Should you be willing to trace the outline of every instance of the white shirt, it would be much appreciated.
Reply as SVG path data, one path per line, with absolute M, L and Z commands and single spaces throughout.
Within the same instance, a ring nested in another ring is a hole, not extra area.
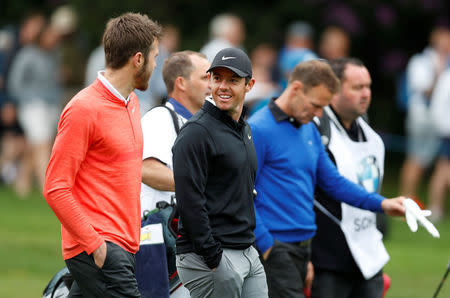
M 441 75 L 433 91 L 431 103 L 431 113 L 434 124 L 438 131 L 439 135 L 446 137 L 450 137 L 450 120 L 449 116 L 450 108 L 450 68 L 447 68 Z
M 406 122 L 407 126 L 406 127 L 409 134 L 424 135 L 437 138 L 437 132 L 434 126 L 429 105 L 428 106 L 429 101 L 426 97 L 425 92 L 433 86 L 434 81 L 436 78 L 436 67 L 438 59 L 437 53 L 432 48 L 426 48 L 423 52 L 413 56 L 407 66 L 407 79 L 410 96 L 408 107 L 408 112 Z
M 173 170 L 172 161 L 172 147 L 177 136 L 174 126 L 172 117 L 167 109 L 163 107 L 156 107 L 149 111 L 142 117 L 141 122 L 143 133 L 143 139 L 144 143 L 143 148 L 143 160 L 150 158 L 154 158 L 162 162 L 171 170 Z M 166 201 L 170 203 L 171 197 L 174 193 L 169 191 L 160 191 L 142 183 L 141 186 L 141 212 L 142 216 L 145 210 L 151 211 L 156 208 L 156 203 L 160 201 Z M 177 113 L 179 125 L 180 127 L 188 120 Z M 165 105 L 174 111 L 172 104 L 168 102 Z

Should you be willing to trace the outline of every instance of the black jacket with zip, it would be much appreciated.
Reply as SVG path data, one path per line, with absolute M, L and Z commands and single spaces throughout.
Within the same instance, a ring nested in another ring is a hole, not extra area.
M 241 115 L 239 122 L 234 121 L 229 115 L 206 100 L 201 110 L 186 123 L 181 130 L 175 142 L 173 149 L 173 165 L 176 197 L 180 217 L 177 244 L 177 254 L 194 252 L 201 256 L 210 269 L 217 267 L 221 260 L 222 248 L 245 249 L 252 245 L 255 239 L 253 231 L 255 227 L 255 217 L 253 201 L 253 193 L 257 164 L 257 159 L 250 128 Z

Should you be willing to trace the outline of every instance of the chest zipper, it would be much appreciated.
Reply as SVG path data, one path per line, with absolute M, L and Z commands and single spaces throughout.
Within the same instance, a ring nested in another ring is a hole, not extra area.
M 128 106 L 129 101 L 126 105 L 125 103 L 125 108 L 127 113 L 131 128 L 133 136 L 134 144 L 135 146 L 137 142 L 136 137 L 135 131 L 131 115 L 130 116 L 129 104 Z
M 249 136 L 250 136 L 250 134 L 246 135 L 245 128 L 245 127 L 243 128 L 241 136 L 242 140 L 246 153 L 247 165 L 247 169 L 249 173 L 250 175 L 251 173 L 251 163 L 247 146 L 245 138 Z M 249 193 L 253 193 L 254 186 L 252 185 L 251 184 L 251 189 L 249 189 Z M 249 140 L 251 139 L 250 137 Z

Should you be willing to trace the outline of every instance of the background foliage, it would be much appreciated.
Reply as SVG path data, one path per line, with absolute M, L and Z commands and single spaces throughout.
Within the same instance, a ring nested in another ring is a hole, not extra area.
M 79 32 L 84 44 L 85 56 L 99 43 L 106 21 L 110 18 L 127 11 L 132 11 L 146 13 L 163 24 L 171 22 L 180 28 L 182 37 L 181 49 L 198 50 L 208 39 L 208 23 L 213 16 L 222 12 L 232 12 L 241 16 L 246 24 L 247 36 L 244 47 L 249 51 L 261 42 L 270 42 L 277 48 L 281 47 L 286 26 L 294 20 L 305 20 L 316 28 L 316 43 L 324 27 L 331 24 L 341 25 L 351 33 L 352 41 L 352 55 L 361 58 L 367 65 L 372 74 L 373 79 L 374 103 L 369 115 L 379 130 L 403 134 L 403 112 L 395 107 L 396 80 L 404 69 L 409 58 L 426 46 L 431 28 L 437 23 L 449 25 L 449 16 L 450 2 L 445 0 L 349 0 L 345 1 L 333 0 L 268 0 L 257 3 L 253 1 L 230 1 L 222 2 L 202 0 L 168 0 L 164 1 L 138 0 L 130 0 L 124 1 L 111 0 L 0 0 L 0 26 L 19 23 L 24 14 L 31 9 L 38 9 L 50 14 L 58 5 L 72 4 L 80 15 Z M 385 114 L 386 108 L 391 112 Z

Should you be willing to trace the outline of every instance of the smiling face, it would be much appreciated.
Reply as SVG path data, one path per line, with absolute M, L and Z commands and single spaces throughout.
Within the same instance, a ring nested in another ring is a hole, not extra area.
M 245 78 L 240 77 L 232 71 L 224 67 L 217 67 L 212 70 L 210 74 L 211 89 L 211 93 L 215 103 L 218 108 L 229 113 L 230 116 L 236 121 L 238 121 L 241 115 L 244 103 L 245 94 L 250 91 L 254 83 L 254 79 L 252 77 L 246 85 Z

